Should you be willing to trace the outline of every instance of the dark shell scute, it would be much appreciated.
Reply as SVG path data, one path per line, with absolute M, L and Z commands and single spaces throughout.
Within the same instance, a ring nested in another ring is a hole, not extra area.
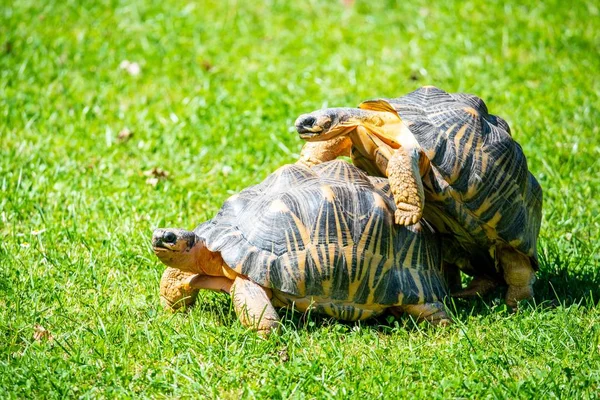
M 517 250 L 532 256 L 533 263 L 537 265 L 537 239 L 541 223 L 542 192 L 539 185 L 528 169 L 525 156 L 520 145 L 512 139 L 509 125 L 503 118 L 490 114 L 484 101 L 477 96 L 461 93 L 450 94 L 438 88 L 424 87 L 402 97 L 389 100 L 415 137 L 429 158 L 434 170 L 428 176 L 426 189 L 435 195 L 428 197 L 428 204 L 441 210 L 455 222 L 449 228 L 462 233 L 467 227 L 470 236 L 464 240 L 486 248 L 494 244 L 495 235 L 507 243 L 515 243 Z
M 372 303 L 384 298 L 402 303 L 421 301 L 425 298 L 440 299 L 446 294 L 440 274 L 441 263 L 439 241 L 428 229 L 419 230 L 414 227 L 398 227 L 394 222 L 395 205 L 385 179 L 369 177 L 355 167 L 342 160 L 322 164 L 312 169 L 298 165 L 283 166 L 262 182 L 231 197 L 212 220 L 199 226 L 196 232 L 211 251 L 219 252 L 228 266 L 259 284 L 293 296 L 311 296 L 327 298 L 338 303 L 328 305 L 331 312 L 338 312 L 354 319 L 361 311 L 352 307 L 346 309 L 339 305 L 352 301 L 362 304 Z M 407 278 L 419 270 L 424 283 Z M 383 281 L 385 276 L 391 276 L 395 283 L 386 287 Z

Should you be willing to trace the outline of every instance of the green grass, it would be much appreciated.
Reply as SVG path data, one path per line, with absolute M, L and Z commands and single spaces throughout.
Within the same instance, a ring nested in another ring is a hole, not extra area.
M 170 397 L 378 398 L 595 398 L 600 390 L 600 126 L 600 9 L 595 1 L 544 1 L 531 6 L 497 1 L 461 2 L 359 1 L 351 8 L 338 1 L 278 2 L 78 1 L 22 1 L 2 2 L 0 17 L 0 398 L 61 397 Z M 498 298 L 454 304 L 457 325 L 439 330 L 416 325 L 409 319 L 381 319 L 361 324 L 345 324 L 316 316 L 285 313 L 282 333 L 264 341 L 237 322 L 227 296 L 206 292 L 188 313 L 169 314 L 160 309 L 157 288 L 163 267 L 151 252 L 149 240 L 153 226 L 191 227 L 213 216 L 227 196 L 261 180 L 281 164 L 295 161 L 302 144 L 290 128 L 296 115 L 324 106 L 350 106 L 370 97 L 402 95 L 424 84 L 479 94 L 493 112 L 507 118 L 545 192 L 544 217 L 539 246 L 541 265 L 535 300 L 512 315 Z M 149 186 L 143 172 L 156 167 L 169 171 L 169 177 Z M 124 59 L 139 63 L 142 72 L 134 77 L 118 67 Z M 34 340 L 34 326 L 41 325 L 53 336 Z M 123 143 L 116 136 L 126 127 L 134 134 Z

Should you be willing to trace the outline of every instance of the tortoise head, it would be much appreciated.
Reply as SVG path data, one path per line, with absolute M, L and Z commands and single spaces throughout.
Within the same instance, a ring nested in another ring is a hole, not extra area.
M 325 141 L 343 135 L 348 134 L 358 126 L 369 122 L 373 117 L 373 113 L 355 108 L 328 108 L 301 115 L 295 120 L 295 127 L 301 138 L 310 141 Z
M 203 242 L 194 232 L 175 228 L 160 228 L 153 231 L 152 244 L 154 252 L 157 256 L 165 265 L 185 271 L 194 272 L 201 272 L 197 270 L 199 250 L 205 247 Z
M 295 122 L 295 127 L 301 138 L 308 141 L 325 141 L 340 136 L 349 134 L 359 126 L 367 128 L 370 131 L 376 130 L 388 122 L 390 118 L 390 113 L 386 110 L 372 110 L 356 108 L 328 108 L 299 116 Z M 391 118 L 398 118 L 391 115 Z

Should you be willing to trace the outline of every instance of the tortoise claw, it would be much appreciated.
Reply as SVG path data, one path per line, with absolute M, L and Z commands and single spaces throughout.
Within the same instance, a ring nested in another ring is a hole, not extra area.
M 407 226 L 415 224 L 419 221 L 422 215 L 418 210 L 414 211 L 407 211 L 398 209 L 395 213 L 395 220 L 396 224 L 403 226 Z

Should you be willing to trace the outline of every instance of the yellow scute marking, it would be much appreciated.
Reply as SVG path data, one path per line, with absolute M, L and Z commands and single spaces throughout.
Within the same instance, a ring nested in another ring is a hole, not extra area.
M 462 110 L 469 114 L 475 117 L 478 117 L 479 115 L 478 111 L 476 110 L 472 107 L 466 107 Z
M 333 191 L 330 186 L 324 185 L 320 187 L 324 197 L 327 201 L 331 203 L 333 202 L 335 197 L 335 193 Z
M 478 209 L 474 211 L 474 213 L 477 217 L 481 217 L 481 215 L 491 207 L 492 203 L 493 202 L 489 199 L 487 197 Z M 468 192 L 467 191 L 467 196 L 471 197 L 470 196 L 470 188 Z
M 424 301 L 424 291 L 422 283 L 419 275 L 415 269 L 411 268 L 410 267 L 409 271 L 417 287 L 419 297 L 419 301 L 422 302 Z
M 502 216 L 499 212 L 496 212 L 496 213 L 492 219 L 487 222 L 487 223 L 482 225 L 482 227 L 488 237 L 488 238 L 493 239 L 492 240 L 497 238 L 497 234 L 496 227 Z
M 515 239 L 509 242 L 509 243 L 511 246 L 516 248 L 521 245 L 522 241 L 521 239 Z
M 275 199 L 271 204 L 269 208 L 270 211 L 277 212 L 289 212 L 289 209 L 285 203 L 279 199 Z
M 384 210 L 387 206 L 382 196 L 374 192 L 372 194 L 373 196 L 373 200 L 375 207 L 382 208 L 384 208 Z
M 293 274 L 297 276 L 297 279 L 294 280 L 297 286 L 298 293 L 304 294 L 306 291 L 306 283 L 304 278 L 305 276 L 306 264 L 305 266 L 306 260 L 306 250 L 298 253 L 297 258 L 297 271 Z M 291 268 L 289 273 L 292 273 Z
M 502 217 L 501 213 L 500 212 L 496 212 L 493 218 L 489 221 L 488 221 L 487 225 L 491 226 L 491 227 L 495 228 L 498 223 Z
M 468 128 L 468 125 L 465 124 L 459 129 L 455 135 L 454 140 L 455 149 L 458 151 L 463 151 L 460 147 L 460 142 Z

